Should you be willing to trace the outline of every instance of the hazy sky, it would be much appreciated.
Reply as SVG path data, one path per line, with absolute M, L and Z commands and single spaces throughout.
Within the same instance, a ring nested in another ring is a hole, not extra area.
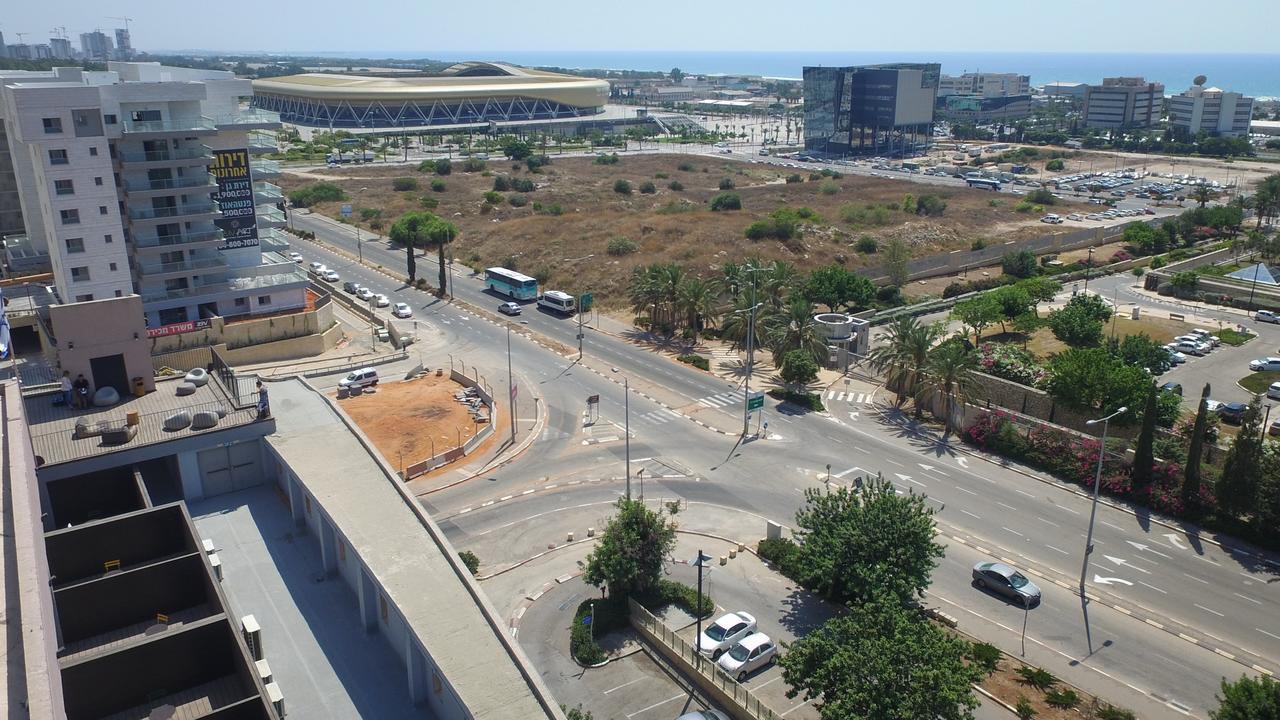
M 1280 52 L 1274 24 L 1275 0 L 1166 0 L 1162 2 L 1103 0 L 996 2 L 992 0 L 916 0 L 907 3 L 858 0 L 736 0 L 732 2 L 621 3 L 593 0 L 459 2 L 455 0 L 273 0 L 222 0 L 188 3 L 167 0 L 62 0 L 39 2 L 12 0 L 0 12 L 0 29 L 7 43 L 18 42 L 17 32 L 29 33 L 26 42 L 46 42 L 51 28 L 65 26 L 77 47 L 80 32 L 123 25 L 105 13 L 130 14 L 134 46 L 143 49 L 206 49 L 232 51 L 415 52 L 429 58 L 434 51 L 485 50 L 877 50 L 1232 53 Z

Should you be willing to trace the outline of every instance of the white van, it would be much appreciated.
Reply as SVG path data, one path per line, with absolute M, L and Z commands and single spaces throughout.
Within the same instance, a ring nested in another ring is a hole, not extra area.
M 554 290 L 548 290 L 538 299 L 538 306 L 556 312 L 569 315 L 574 314 L 576 305 L 575 300 L 573 296 L 563 292 Z
M 372 367 L 366 367 L 352 372 L 346 377 L 339 382 L 339 387 L 348 390 L 376 386 L 379 381 L 377 370 Z

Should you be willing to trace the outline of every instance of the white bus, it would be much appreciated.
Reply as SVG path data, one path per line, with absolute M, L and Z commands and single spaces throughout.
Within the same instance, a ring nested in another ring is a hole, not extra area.
M 554 290 L 548 290 L 542 294 L 538 301 L 538 305 L 552 311 L 568 315 L 574 314 L 576 305 L 575 300 L 573 296 L 563 292 Z

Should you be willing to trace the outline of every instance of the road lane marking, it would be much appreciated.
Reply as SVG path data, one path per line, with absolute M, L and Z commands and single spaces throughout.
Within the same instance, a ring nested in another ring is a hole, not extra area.
M 1258 605 L 1263 605 L 1260 601 L 1245 595 L 1238 593 L 1232 593 L 1238 597 Z
M 804 707 L 807 703 L 807 701 L 798 704 L 779 714 L 779 717 L 785 717 L 791 712 L 801 707 Z
M 1114 529 L 1123 532 L 1127 531 L 1125 529 L 1105 521 L 1099 521 L 1103 524 Z
M 753 690 L 757 691 L 766 686 L 778 680 L 782 679 L 782 675 L 778 674 L 773 678 L 765 682 L 758 685 L 753 686 Z
M 1226 616 L 1222 613 L 1203 606 L 1196 603 L 1193 603 L 1196 607 L 1200 609 L 1218 616 L 1219 617 L 1224 617 Z
M 1065 506 L 1058 505 L 1057 507 L 1062 510 L 1066 511 L 1079 516 L 1081 513 L 1075 510 Z
M 1013 507 L 1002 502 L 997 501 L 997 505 L 998 505 L 1011 511 L 1017 512 L 1017 509 Z
M 981 519 L 981 517 L 973 513 L 966 510 L 961 509 L 960 511 L 965 514 L 970 516 L 976 519 Z
M 904 465 L 903 464 L 893 460 L 889 458 L 884 458 L 885 461 L 899 467 L 904 467 Z
M 610 689 L 603 692 L 603 694 L 607 695 L 617 690 L 628 686 L 645 679 L 646 678 L 638 678 L 623 684 Z
M 1179 632 L 1178 637 L 1194 644 L 1199 644 L 1199 640 L 1196 638 L 1188 635 L 1184 633 Z
M 1269 636 L 1276 640 L 1280 640 L 1280 636 L 1278 636 L 1270 632 L 1263 630 L 1259 628 L 1254 628 L 1259 632 Z
M 1033 498 L 1037 497 L 1034 494 L 1018 489 L 1015 488 L 1015 491 L 1027 497 Z
M 659 702 L 637 711 L 626 715 L 626 718 L 630 719 L 634 716 L 668 703 L 688 696 L 684 693 L 678 695 L 663 701 Z
M 1024 537 L 1023 534 L 1002 525 L 1001 529 L 1016 535 L 1020 537 Z
M 1066 551 L 1051 545 L 1045 545 L 1050 549 L 1058 552 L 1065 555 L 1070 555 L 1070 553 Z
M 532 493 L 536 491 L 536 489 L 532 488 L 525 490 L 520 494 L 525 495 L 527 495 Z
M 975 497 L 979 495 L 977 493 L 957 485 L 954 485 L 955 489 L 959 490 Z
M 1183 572 L 1182 574 L 1186 577 L 1201 583 L 1206 584 L 1211 584 L 1205 580 L 1195 576 Z
M 1157 591 L 1163 594 L 1168 594 L 1167 592 L 1159 588 L 1149 584 L 1142 581 L 1138 581 L 1139 584 L 1145 586 L 1149 588 Z

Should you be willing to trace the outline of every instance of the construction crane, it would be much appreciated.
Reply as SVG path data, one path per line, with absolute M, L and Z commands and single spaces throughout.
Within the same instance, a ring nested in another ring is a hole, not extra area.
M 68 39 L 67 30 L 65 26 L 61 26 L 53 28 L 49 31 L 53 36 L 62 39 Z
M 15 32 L 15 34 L 18 38 L 20 44 L 25 44 L 25 36 L 31 33 L 21 32 Z
M 125 23 L 125 29 L 127 33 L 129 30 L 129 23 L 134 19 L 129 17 L 120 17 L 106 16 L 106 19 L 120 20 Z

